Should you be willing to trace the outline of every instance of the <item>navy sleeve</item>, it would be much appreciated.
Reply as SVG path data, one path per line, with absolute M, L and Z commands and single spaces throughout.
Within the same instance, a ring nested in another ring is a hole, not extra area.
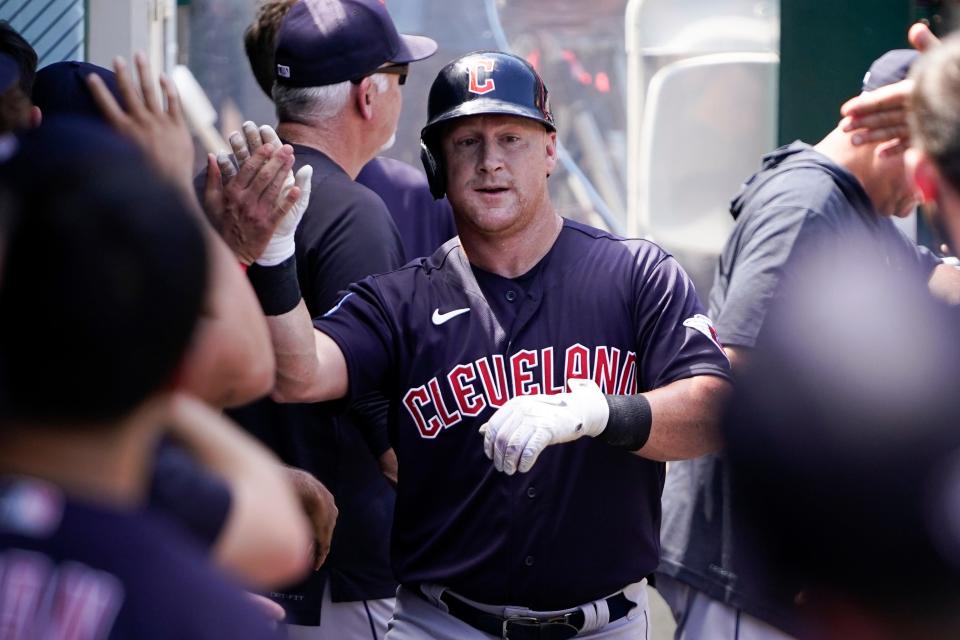
M 638 353 L 639 391 L 649 391 L 678 380 L 700 375 L 713 375 L 729 378 L 729 364 L 710 322 L 705 315 L 692 283 L 675 259 L 668 256 L 658 262 L 650 272 L 637 295 L 634 312 L 638 320 Z
M 229 514 L 232 499 L 228 488 L 219 478 L 208 472 L 185 451 L 169 441 L 164 440 L 157 450 L 148 503 L 150 508 L 174 521 L 205 547 L 212 547 L 221 533 Z
M 728 267 L 730 272 L 718 274 L 720 278 L 728 278 L 725 298 L 715 318 L 718 335 L 723 345 L 753 347 L 766 320 L 768 309 L 791 273 L 789 263 L 795 263 L 817 247 L 823 248 L 823 242 L 836 242 L 837 234 L 831 230 L 825 218 L 805 208 L 795 207 L 776 207 L 759 216 L 735 241 L 742 243 L 735 250 L 736 262 Z M 727 253 L 726 248 L 721 261 L 721 269 Z
M 387 425 L 388 419 L 389 402 L 380 391 L 375 391 L 356 398 L 350 407 L 349 412 L 367 447 L 372 455 L 377 458 L 384 454 L 390 447 Z
M 382 389 L 387 372 L 393 370 L 397 357 L 397 348 L 399 332 L 393 314 L 378 293 L 375 278 L 368 278 L 351 286 L 337 305 L 323 316 L 313 319 L 316 328 L 331 337 L 343 353 L 347 366 L 349 380 L 347 397 L 351 403 L 371 392 Z

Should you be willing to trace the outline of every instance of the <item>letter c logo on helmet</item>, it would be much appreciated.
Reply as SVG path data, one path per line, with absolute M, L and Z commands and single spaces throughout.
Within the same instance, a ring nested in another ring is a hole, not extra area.
M 488 75 L 493 73 L 495 66 L 495 61 L 492 59 L 478 59 L 474 64 L 469 67 L 468 75 L 469 81 L 468 90 L 472 93 L 482 95 L 493 91 L 496 87 L 495 80 Z M 480 78 L 483 71 L 483 81 L 480 83 Z

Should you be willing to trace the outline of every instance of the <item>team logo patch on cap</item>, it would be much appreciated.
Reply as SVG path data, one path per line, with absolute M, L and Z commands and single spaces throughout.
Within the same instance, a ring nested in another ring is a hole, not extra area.
M 280 77 L 289 78 L 291 77 L 290 71 L 290 67 L 285 65 L 281 65 L 277 64 L 277 73 Z
M 469 69 L 468 74 L 469 79 L 468 90 L 472 93 L 482 95 L 495 90 L 495 82 L 493 78 L 488 76 L 494 71 L 496 60 L 485 58 L 477 60 Z
M 725 354 L 722 344 L 720 343 L 718 334 L 711 321 L 708 317 L 702 314 L 697 314 L 683 322 L 683 326 L 691 328 L 701 333 L 705 336 L 712 342 Z

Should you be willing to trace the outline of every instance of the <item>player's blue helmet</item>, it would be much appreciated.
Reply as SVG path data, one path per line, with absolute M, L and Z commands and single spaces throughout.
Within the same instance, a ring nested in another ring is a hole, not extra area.
M 428 121 L 421 133 L 421 156 L 433 196 L 438 199 L 444 196 L 446 189 L 439 134 L 443 123 L 462 117 L 485 114 L 513 115 L 538 121 L 551 131 L 557 130 L 550 108 L 547 89 L 537 72 L 528 62 L 515 55 L 493 51 L 478 51 L 463 56 L 446 65 L 439 73 L 430 90 L 428 102 Z

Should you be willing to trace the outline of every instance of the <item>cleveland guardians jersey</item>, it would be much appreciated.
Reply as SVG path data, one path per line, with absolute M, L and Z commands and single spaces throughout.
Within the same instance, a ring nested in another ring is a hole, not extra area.
M 563 392 L 566 379 L 592 377 L 608 395 L 644 392 L 694 375 L 728 376 L 728 364 L 702 311 L 693 286 L 674 259 L 650 242 L 622 238 L 567 220 L 556 242 L 536 267 L 518 279 L 503 278 L 471 266 L 455 237 L 430 256 L 391 273 L 372 277 L 353 285 L 337 305 L 314 323 L 340 346 L 348 365 L 350 398 L 380 388 L 390 399 L 390 431 L 400 468 L 392 550 L 395 573 L 402 584 L 439 583 L 475 600 L 550 610 L 574 606 L 609 594 L 645 577 L 656 567 L 664 466 L 590 438 L 547 448 L 529 474 L 510 476 L 497 472 L 484 454 L 479 427 L 512 396 Z
M 110 507 L 68 499 L 55 485 L 23 478 L 0 477 L 0 637 L 15 639 L 76 640 L 152 640 L 226 638 L 249 639 L 278 638 L 274 625 L 238 590 L 215 571 L 196 545 L 164 520 L 136 510 L 122 511 Z

